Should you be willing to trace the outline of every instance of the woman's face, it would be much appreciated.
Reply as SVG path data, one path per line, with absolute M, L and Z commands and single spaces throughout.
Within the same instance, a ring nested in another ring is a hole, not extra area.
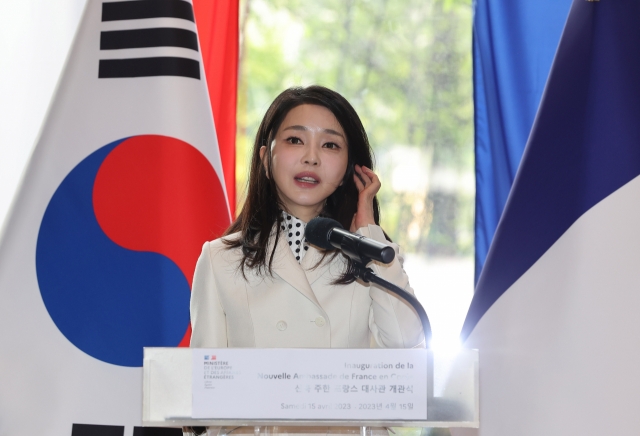
M 288 212 L 306 222 L 315 217 L 322 211 L 326 198 L 330 196 L 342 182 L 348 163 L 348 146 L 345 134 L 340 124 L 331 111 L 321 106 L 305 104 L 296 107 L 289 112 L 281 124 L 271 145 L 272 165 L 272 176 L 276 185 L 280 201 Z M 267 150 L 264 145 L 259 151 L 266 168 L 265 154 Z

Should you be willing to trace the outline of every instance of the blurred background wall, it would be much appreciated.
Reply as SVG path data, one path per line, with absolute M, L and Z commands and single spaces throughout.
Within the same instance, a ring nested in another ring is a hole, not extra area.
M 376 155 L 377 171 L 383 181 L 380 195 L 383 228 L 401 245 L 407 254 L 406 268 L 412 284 L 432 321 L 435 339 L 444 342 L 456 341 L 473 289 L 473 229 L 475 190 L 473 137 L 472 42 L 472 6 L 470 0 L 319 0 L 312 2 L 297 0 L 242 0 L 241 5 L 241 44 L 236 175 L 238 196 L 241 203 L 246 187 L 247 171 L 255 133 L 264 113 L 275 96 L 286 87 L 320 84 L 339 91 L 352 103 L 362 119 Z

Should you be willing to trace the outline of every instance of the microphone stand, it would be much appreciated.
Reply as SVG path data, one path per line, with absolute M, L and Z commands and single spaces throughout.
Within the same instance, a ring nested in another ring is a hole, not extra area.
M 360 279 L 366 283 L 370 282 L 376 284 L 400 297 L 412 306 L 416 311 L 420 318 L 425 338 L 425 349 L 431 337 L 431 330 L 430 323 L 425 310 L 419 301 L 411 294 L 399 287 L 375 275 L 372 269 L 366 266 L 371 260 L 364 256 L 348 243 L 342 245 L 342 251 L 353 261 L 356 271 L 356 277 Z M 367 436 L 369 433 L 366 426 L 362 426 L 360 436 Z
M 425 336 L 425 348 L 431 338 L 431 329 L 429 320 L 425 310 L 415 296 L 395 285 L 375 275 L 372 269 L 365 266 L 372 260 L 370 258 L 366 263 L 355 261 L 354 262 L 356 269 L 356 277 L 360 279 L 366 283 L 370 282 L 376 284 L 400 297 L 412 306 L 416 311 L 420 318 Z M 361 256 L 360 260 L 365 260 Z

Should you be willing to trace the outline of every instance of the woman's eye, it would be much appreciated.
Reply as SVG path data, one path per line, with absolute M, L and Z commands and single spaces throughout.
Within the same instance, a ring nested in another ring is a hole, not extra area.
M 292 144 L 302 144 L 302 140 L 300 138 L 296 137 L 288 137 L 286 141 Z
M 329 143 L 325 143 L 323 146 L 326 148 L 333 149 L 339 149 L 341 148 L 338 144 L 330 142 Z

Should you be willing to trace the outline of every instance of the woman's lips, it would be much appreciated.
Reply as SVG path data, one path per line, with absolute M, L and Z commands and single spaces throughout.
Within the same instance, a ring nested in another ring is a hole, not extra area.
M 304 187 L 312 187 L 318 184 L 320 181 L 319 177 L 315 174 L 310 172 L 305 172 L 294 175 L 294 180 L 297 186 Z

